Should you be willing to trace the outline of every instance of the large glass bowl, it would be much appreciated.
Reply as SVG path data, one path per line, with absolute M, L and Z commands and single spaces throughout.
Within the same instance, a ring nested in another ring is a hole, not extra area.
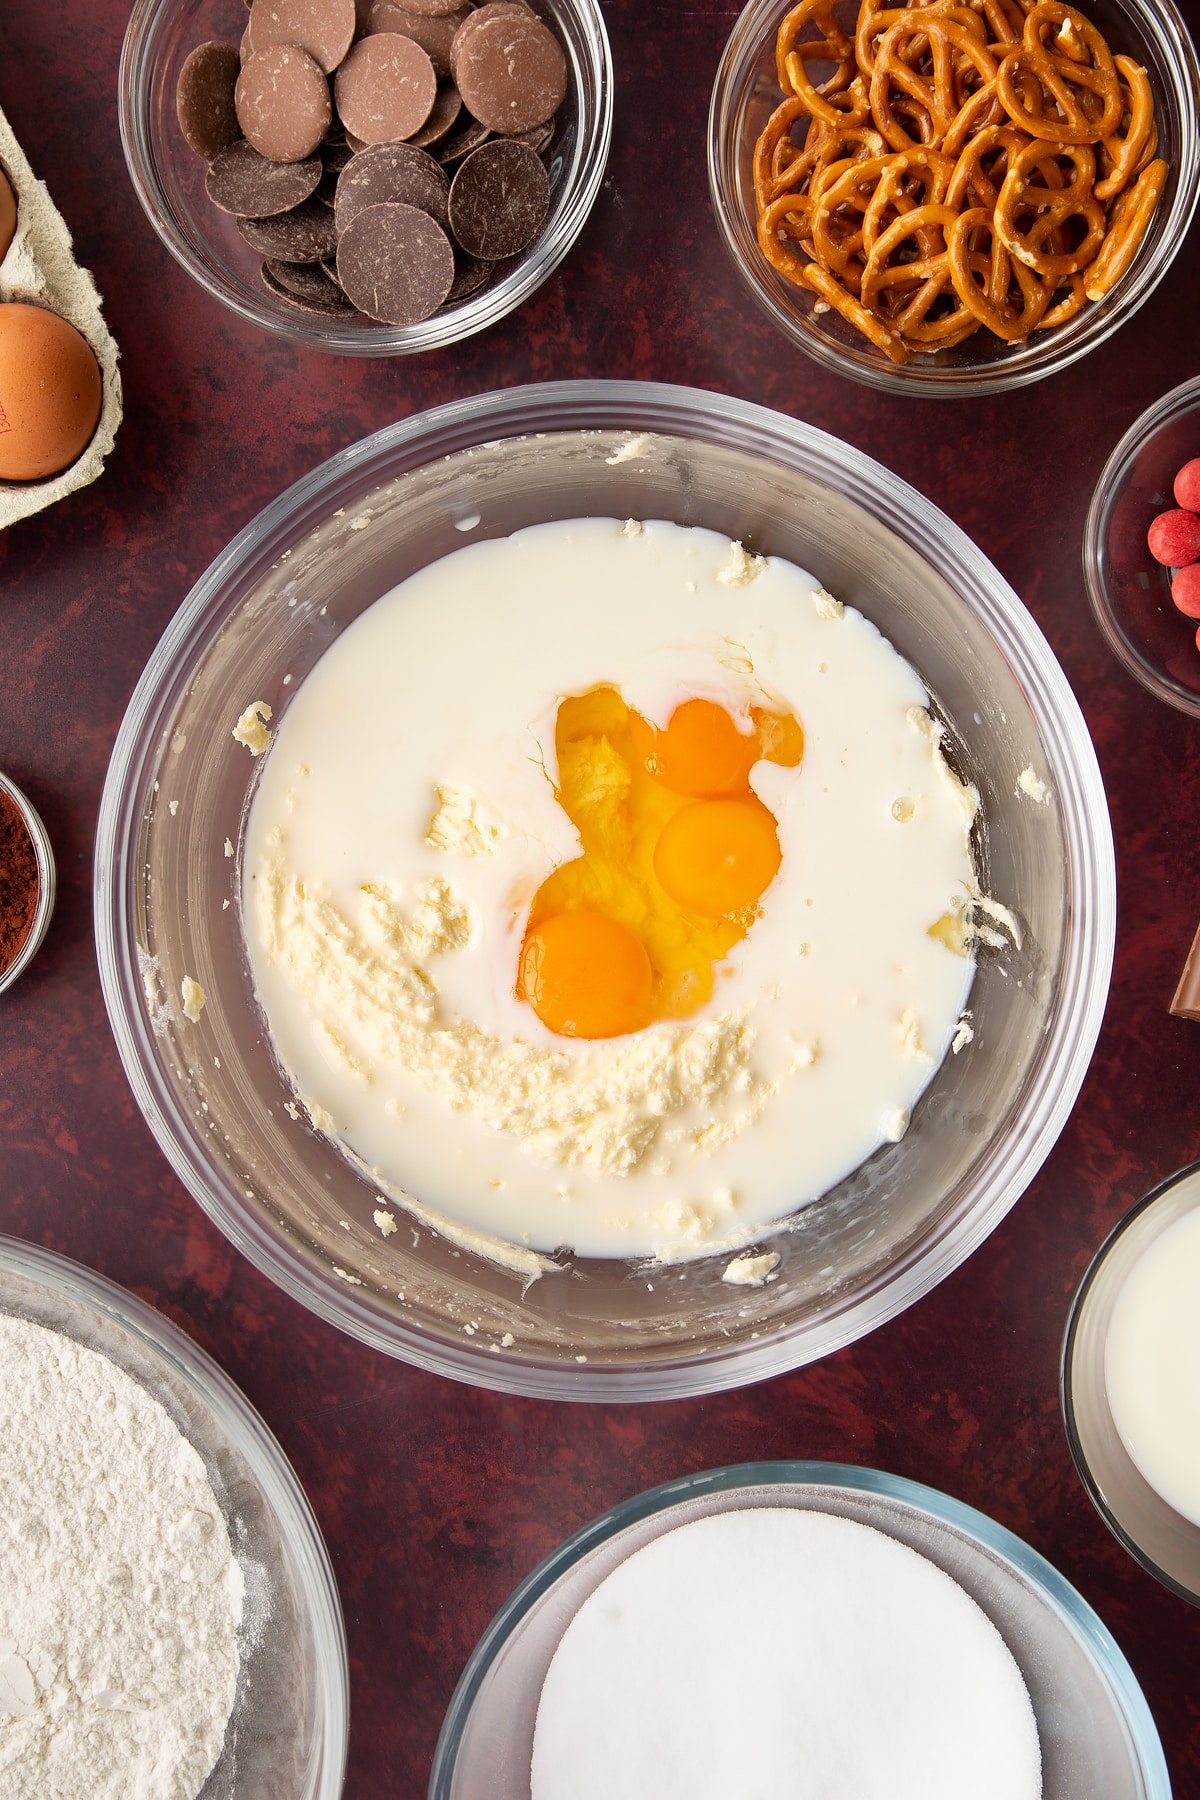
M 986 558 L 934 506 L 866 456 L 810 427 L 725 396 L 668 387 L 580 382 L 519 389 L 458 402 L 389 428 L 334 457 L 264 510 L 201 577 L 149 661 L 117 736 L 98 826 L 95 905 L 99 961 L 110 1018 L 137 1102 L 181 1180 L 231 1240 L 295 1297 L 372 1345 L 442 1372 L 504 1390 L 547 1396 L 628 1400 L 706 1392 L 778 1373 L 849 1343 L 923 1295 L 978 1246 L 1020 1196 L 1062 1129 L 1089 1062 L 1108 989 L 1115 921 L 1113 853 L 1105 797 L 1090 738 L 1070 688 L 1033 620 Z M 549 519 L 589 515 L 667 519 L 714 528 L 803 566 L 878 623 L 929 684 L 983 802 L 982 879 L 1023 921 L 1022 949 L 982 953 L 970 1000 L 976 1039 L 937 1073 L 904 1135 L 766 1241 L 781 1259 L 772 1280 L 755 1290 L 724 1283 L 725 1255 L 665 1267 L 572 1258 L 534 1282 L 411 1218 L 384 1241 L 372 1222 L 377 1186 L 297 1117 L 253 995 L 239 923 L 237 850 L 252 763 L 229 729 L 244 704 L 265 699 L 279 714 L 322 652 L 363 609 L 402 578 L 465 542 Z M 209 1001 L 197 1024 L 180 1016 L 183 976 L 198 979 Z M 1043 804 L 1020 787 L 1025 770 L 1047 785 Z
M 875 1528 L 926 1557 L 958 1583 L 992 1620 L 1021 1670 L 1037 1718 L 1045 1800 L 1168 1800 L 1171 1786 L 1154 1722 L 1129 1665 L 1099 1618 L 1063 1577 L 1033 1549 L 985 1515 L 929 1487 L 881 1472 L 826 1463 L 785 1461 L 735 1466 L 681 1478 L 629 1500 L 574 1534 L 524 1581 L 493 1620 L 467 1664 L 443 1722 L 428 1793 L 430 1800 L 529 1800 L 532 1741 L 541 1686 L 562 1634 L 581 1605 L 614 1568 L 666 1531 L 719 1512 L 766 1506 L 818 1510 Z
M 224 1372 L 169 1320 L 102 1276 L 53 1252 L 0 1235 L 0 1312 L 37 1323 L 105 1356 L 157 1400 L 201 1458 L 246 1578 L 246 1615 L 239 1639 L 241 1662 L 224 1748 L 196 1800 L 231 1800 L 252 1795 L 268 1800 L 336 1800 L 342 1793 L 348 1738 L 348 1661 L 340 1603 L 321 1533 L 295 1474 L 267 1426 Z
M 312 347 L 350 355 L 389 356 L 445 347 L 495 324 L 524 302 L 561 263 L 578 236 L 599 193 L 611 141 L 613 76 L 609 45 L 599 0 L 539 0 L 539 8 L 566 50 L 569 92 L 559 113 L 550 165 L 551 199 L 549 216 L 536 242 L 483 291 L 413 326 L 386 326 L 360 318 L 328 319 L 300 311 L 266 290 L 259 279 L 260 260 L 239 236 L 233 219 L 213 207 L 205 192 L 206 163 L 184 142 L 176 120 L 175 97 L 180 69 L 190 50 L 209 40 L 238 42 L 246 26 L 243 0 L 135 0 L 122 50 L 117 94 L 122 142 L 133 186 L 155 232 L 182 267 L 209 293 L 246 320 Z
M 792 285 L 769 265 L 758 247 L 752 167 L 754 144 L 781 98 L 775 77 L 774 48 L 777 29 L 787 10 L 786 0 L 750 0 L 735 25 L 716 73 L 709 118 L 708 164 L 714 215 L 726 247 L 756 303 L 795 346 L 832 371 L 893 392 L 965 397 L 1023 385 L 1068 366 L 1105 340 L 1137 311 L 1165 276 L 1186 235 L 1200 195 L 1200 63 L 1186 24 L 1171 0 L 1095 0 L 1084 9 L 1116 50 L 1131 55 L 1146 71 L 1154 94 L 1160 155 L 1168 164 L 1166 187 L 1131 269 L 1102 302 L 1087 305 L 1063 327 L 1034 333 L 1024 345 L 1007 345 L 983 329 L 957 347 L 895 365 L 836 313 L 818 305 L 818 295 Z M 835 0 L 834 10 L 852 37 L 859 8 L 856 0 Z

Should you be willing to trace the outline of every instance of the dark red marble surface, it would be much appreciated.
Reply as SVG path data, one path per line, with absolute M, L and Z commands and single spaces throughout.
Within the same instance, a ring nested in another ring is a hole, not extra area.
M 1113 1630 L 1149 1697 L 1179 1797 L 1200 1796 L 1200 1616 L 1154 1583 L 1116 1545 L 1090 1507 L 1069 1460 L 1057 1405 L 1057 1356 L 1070 1293 L 1105 1229 L 1149 1185 L 1200 1153 L 1200 1026 L 1168 1017 L 1167 1005 L 1200 912 L 1200 726 L 1151 700 L 1111 659 L 1087 612 L 1078 551 L 1088 495 L 1112 444 L 1149 401 L 1196 372 L 1200 237 L 1194 230 L 1168 283 L 1119 335 L 1072 370 L 1010 396 L 965 404 L 889 398 L 817 371 L 760 321 L 726 261 L 709 212 L 702 147 L 711 76 L 738 9 L 734 0 L 656 7 L 615 0 L 605 5 L 618 73 L 614 150 L 600 202 L 571 258 L 516 319 L 444 354 L 377 364 L 334 360 L 268 341 L 197 291 L 157 243 L 125 178 L 114 93 L 125 0 L 4 0 L 0 8 L 0 101 L 99 280 L 122 358 L 128 412 L 107 472 L 94 487 L 0 536 L 0 764 L 34 796 L 55 841 L 62 893 L 50 936 L 32 971 L 0 1003 L 0 1228 L 73 1254 L 157 1305 L 221 1361 L 276 1430 L 314 1505 L 341 1585 L 353 1671 L 348 1793 L 356 1800 L 419 1800 L 444 1706 L 474 1641 L 514 1584 L 565 1535 L 610 1504 L 681 1472 L 748 1458 L 819 1457 L 872 1465 L 929 1483 L 991 1514 L 1053 1560 Z M 864 448 L 933 497 L 998 564 L 1042 624 L 1083 704 L 1107 783 L 1118 852 L 1120 908 L 1116 969 L 1105 1027 L 1077 1108 L 1043 1172 L 1001 1229 L 939 1290 L 870 1338 L 814 1367 L 746 1391 L 681 1405 L 599 1409 L 525 1402 L 463 1389 L 372 1353 L 301 1310 L 230 1249 L 171 1174 L 132 1103 L 106 1026 L 91 933 L 91 850 L 102 779 L 122 710 L 149 651 L 189 587 L 232 534 L 293 478 L 364 433 L 423 406 L 497 386 L 574 374 L 653 378 L 723 389 L 804 417 Z

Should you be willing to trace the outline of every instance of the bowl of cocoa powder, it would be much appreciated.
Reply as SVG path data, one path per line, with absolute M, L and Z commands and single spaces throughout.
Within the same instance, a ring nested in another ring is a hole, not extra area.
M 0 771 L 0 995 L 12 986 L 33 959 L 49 926 L 55 898 L 55 868 L 48 834 L 35 808 L 16 784 Z

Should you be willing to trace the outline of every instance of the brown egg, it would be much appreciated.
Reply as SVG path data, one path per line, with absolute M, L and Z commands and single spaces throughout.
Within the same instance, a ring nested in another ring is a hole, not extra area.
M 2 167 L 0 167 L 0 261 L 4 258 L 15 234 L 17 213 L 15 193 Z
M 95 431 L 101 411 L 102 381 L 97 359 L 88 343 L 72 325 L 47 308 L 14 302 L 0 305 L 0 480 L 23 481 L 43 479 L 67 468 L 84 451 Z

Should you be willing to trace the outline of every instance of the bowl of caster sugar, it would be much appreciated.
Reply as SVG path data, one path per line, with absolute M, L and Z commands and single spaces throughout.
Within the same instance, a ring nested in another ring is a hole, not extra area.
M 0 1236 L 0 1497 L 0 1792 L 9 1800 L 85 1795 L 92 1800 L 331 1800 L 342 1792 L 347 1733 L 347 1661 L 340 1605 L 319 1530 L 289 1464 L 260 1418 L 217 1366 L 162 1316 L 100 1276 L 51 1252 Z
M 442 1727 L 428 1800 L 593 1800 L 715 1800 L 751 1793 L 770 1800 L 801 1793 L 820 1800 L 1076 1800 L 1169 1800 L 1169 1778 L 1150 1714 L 1124 1657 L 1085 1601 L 1038 1554 L 987 1517 L 932 1489 L 881 1472 L 823 1463 L 775 1461 L 689 1475 L 629 1500 L 575 1534 L 526 1579 L 492 1622 L 465 1669 Z
M 1062 1405 L 1070 1449 L 1093 1504 L 1116 1537 L 1144 1568 L 1182 1598 L 1200 1606 L 1200 1315 L 1194 1302 L 1200 1278 L 1200 1163 L 1195 1163 L 1154 1189 L 1120 1220 L 1096 1253 L 1075 1296 L 1065 1336 L 1061 1380 Z

